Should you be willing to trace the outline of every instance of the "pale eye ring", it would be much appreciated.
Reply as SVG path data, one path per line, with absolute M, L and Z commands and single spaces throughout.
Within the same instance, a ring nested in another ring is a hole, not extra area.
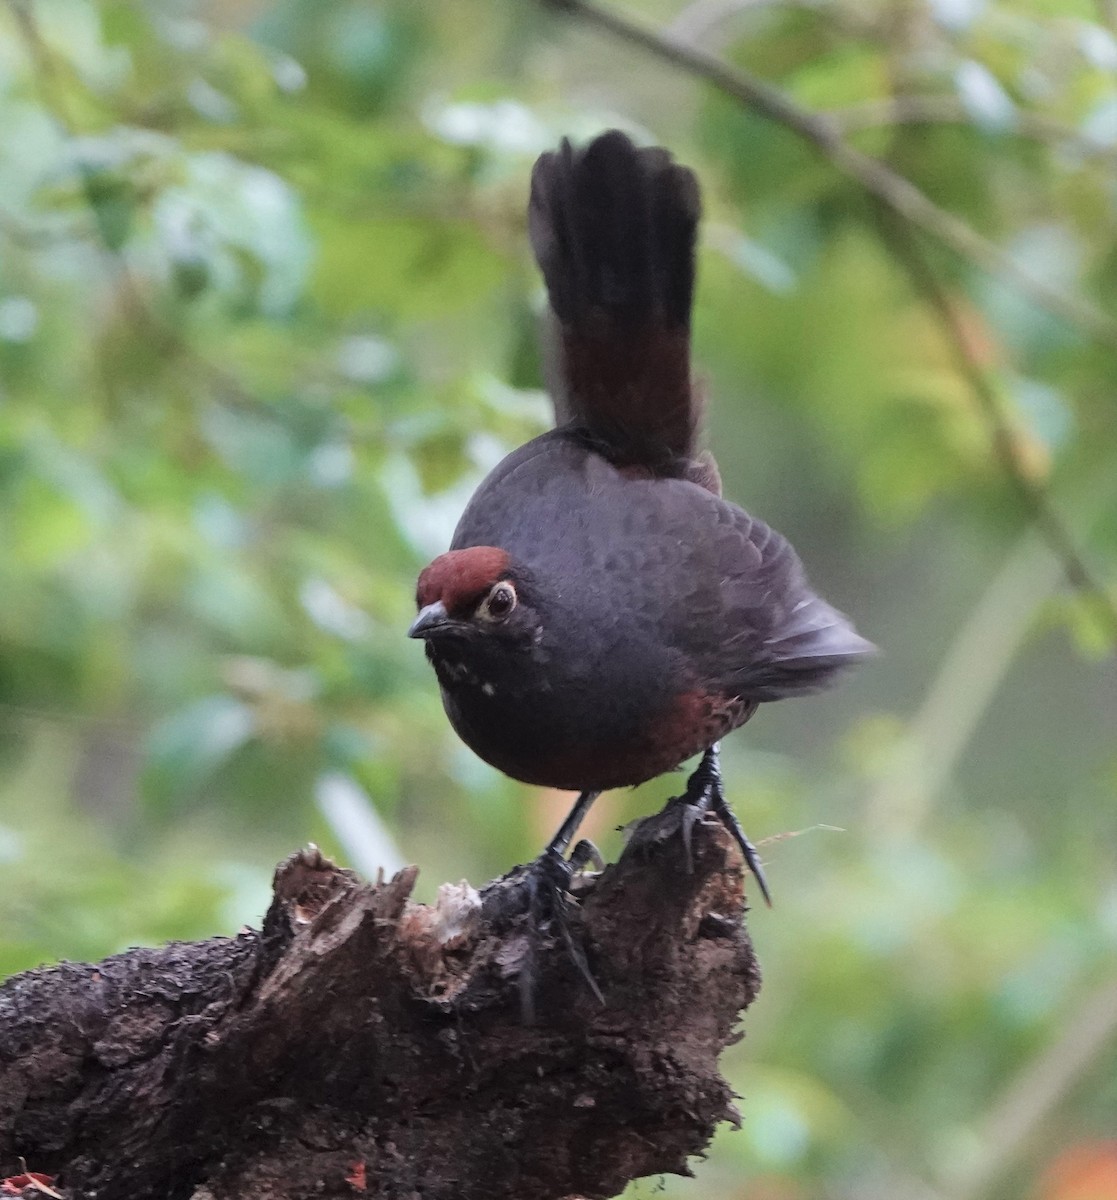
M 478 609 L 478 615 L 486 620 L 496 622 L 502 621 L 508 617 L 517 605 L 517 594 L 511 582 L 504 580 L 494 585 Z

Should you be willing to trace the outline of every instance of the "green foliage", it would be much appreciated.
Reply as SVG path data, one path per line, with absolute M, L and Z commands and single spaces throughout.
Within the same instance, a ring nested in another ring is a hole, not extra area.
M 541 291 L 527 255 L 524 210 L 530 161 L 558 139 L 619 122 L 667 145 L 702 174 L 707 204 L 695 338 L 726 490 L 793 537 L 817 581 L 886 652 L 839 694 L 767 710 L 728 747 L 732 794 L 753 837 L 810 831 L 765 845 L 778 906 L 753 918 L 767 987 L 728 1066 L 743 1095 L 744 1132 L 724 1132 L 696 1181 L 636 1184 L 632 1196 L 1038 1196 L 1033 1179 L 1068 1144 L 1115 1127 L 1113 1028 L 1064 1087 L 1053 1089 L 1040 1068 L 1087 1035 L 1088 998 L 1111 977 L 1117 919 L 1113 632 L 1102 606 L 1066 589 L 1010 483 L 980 405 L 927 296 L 913 288 L 860 188 L 781 127 L 607 36 L 507 0 L 431 4 L 293 0 L 222 6 L 163 0 L 37 0 L 0 8 L 0 854 L 4 872 L 0 974 L 65 956 L 94 959 L 131 943 L 204 936 L 259 919 L 274 861 L 310 838 L 366 871 L 418 860 L 427 896 L 442 878 L 484 879 L 533 854 L 563 803 L 497 777 L 454 741 L 419 647 L 404 638 L 417 569 L 444 545 L 472 486 L 502 453 L 546 426 L 535 327 Z M 1117 36 L 1091 6 L 1067 0 L 912 0 L 898 5 L 836 0 L 814 5 L 644 5 L 835 122 L 852 144 L 879 156 L 1047 282 L 1115 311 Z M 1115 350 L 925 238 L 920 243 L 962 321 L 967 348 L 1002 409 L 1010 459 L 1052 502 L 1117 605 Z M 611 828 L 657 805 L 674 783 L 603 799 L 593 829 L 608 853 L 620 846 Z M 1034 1101 L 1041 1119 L 1014 1142 L 993 1119 L 1001 1095 Z

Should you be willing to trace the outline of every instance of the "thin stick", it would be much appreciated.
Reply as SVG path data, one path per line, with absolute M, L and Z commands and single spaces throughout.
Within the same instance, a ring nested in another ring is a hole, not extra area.
M 1029 515 L 1041 537 L 1060 563 L 1068 584 L 1088 599 L 1104 626 L 1117 638 L 1117 603 L 1102 583 L 1096 579 L 1076 541 L 1052 503 L 1046 489 L 1025 473 L 1017 455 L 1015 438 L 998 395 L 973 348 L 957 306 L 929 264 L 911 229 L 893 213 L 878 206 L 882 236 L 908 275 L 914 288 L 937 318 L 957 370 L 970 389 L 989 436 L 993 451 L 1023 510 Z
M 844 108 L 829 110 L 825 115 L 835 123 L 844 136 L 871 130 L 913 125 L 949 125 L 976 126 L 973 117 L 955 96 L 907 94 L 888 98 L 863 101 Z M 1081 133 L 1068 124 L 1038 112 L 1020 109 L 1013 114 L 1011 123 L 996 131 L 1003 138 L 1020 137 L 1067 149 L 1086 159 L 1117 160 L 1117 148 Z
M 1046 1046 L 1013 1079 L 978 1130 L 978 1151 L 971 1159 L 944 1173 L 944 1191 L 955 1200 L 977 1200 L 989 1194 L 1007 1167 L 1018 1161 L 1022 1154 L 1043 1143 L 1049 1117 L 1083 1077 L 1099 1063 L 1117 1038 L 1117 979 L 1109 978 L 1082 999 L 1076 1012 L 1068 1015 L 1060 1022 L 1061 1034 Z

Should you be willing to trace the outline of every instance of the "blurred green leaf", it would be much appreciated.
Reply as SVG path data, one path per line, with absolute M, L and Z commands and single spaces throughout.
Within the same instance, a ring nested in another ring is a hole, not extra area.
M 228 696 L 211 696 L 198 701 L 167 719 L 152 731 L 147 754 L 148 764 L 145 785 L 148 793 L 156 802 L 191 791 L 205 783 L 210 774 L 257 733 L 257 724 L 252 710 L 244 703 Z

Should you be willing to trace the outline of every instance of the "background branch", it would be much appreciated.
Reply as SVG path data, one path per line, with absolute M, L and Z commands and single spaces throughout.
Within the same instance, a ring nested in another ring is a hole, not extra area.
M 888 241 L 915 286 L 933 310 L 948 341 L 957 368 L 968 384 L 989 432 L 994 452 L 1023 508 L 1061 564 L 1069 584 L 1083 594 L 1110 634 L 1117 634 L 1117 602 L 1091 572 L 1081 551 L 1042 487 L 1023 472 L 1018 459 L 1013 435 L 995 392 L 969 344 L 954 305 L 923 258 L 911 228 L 920 228 L 975 264 L 1017 287 L 1035 302 L 1105 344 L 1117 347 L 1117 322 L 1090 303 L 1051 286 L 1020 267 L 1014 259 L 953 214 L 941 208 L 887 164 L 852 147 L 842 138 L 840 122 L 832 116 L 808 112 L 774 87 L 704 51 L 646 27 L 630 17 L 587 0 L 543 0 L 551 6 L 573 14 L 705 80 L 750 109 L 780 125 L 818 149 L 833 164 L 858 181 L 875 200 Z
M 1043 1126 L 1080 1080 L 1103 1060 L 1117 1036 L 1117 979 L 1110 978 L 1088 993 L 1063 1022 L 1061 1035 L 1049 1043 L 1011 1080 L 980 1129 L 979 1152 L 942 1171 L 944 1190 L 954 1200 L 978 1200 L 991 1192 L 1008 1165 L 1028 1155 Z
M 1092 572 L 1074 538 L 1051 501 L 1045 488 L 1022 468 L 1014 434 L 999 397 L 977 355 L 956 305 L 928 262 L 911 230 L 890 211 L 878 207 L 881 233 L 897 261 L 904 267 L 915 290 L 935 315 L 957 370 L 968 386 L 986 427 L 993 451 L 1022 508 L 1036 526 L 1037 531 L 1059 561 L 1068 584 L 1080 592 L 1110 636 L 1117 636 L 1117 603 Z
M 828 111 L 826 115 L 835 122 L 845 136 L 870 130 L 908 125 L 934 125 L 939 124 L 975 126 L 973 115 L 956 96 L 908 94 L 869 100 Z M 1065 147 L 1086 158 L 1117 159 L 1117 147 L 1085 136 L 1069 124 L 1042 113 L 1017 108 L 1002 133 L 1007 136 L 1019 135 L 1034 140 Z
M 1117 348 L 1117 320 L 1085 299 L 1067 293 L 1028 272 L 1010 255 L 951 212 L 937 205 L 911 182 L 871 155 L 865 154 L 844 140 L 839 122 L 827 115 L 809 112 L 793 102 L 785 93 L 702 49 L 672 39 L 628 16 L 588 0 L 541 0 L 545 5 L 572 14 L 706 81 L 761 115 L 779 124 L 814 147 L 835 166 L 859 182 L 868 193 L 908 221 L 936 238 L 968 261 L 1012 284 L 1037 304 L 1099 342 Z

